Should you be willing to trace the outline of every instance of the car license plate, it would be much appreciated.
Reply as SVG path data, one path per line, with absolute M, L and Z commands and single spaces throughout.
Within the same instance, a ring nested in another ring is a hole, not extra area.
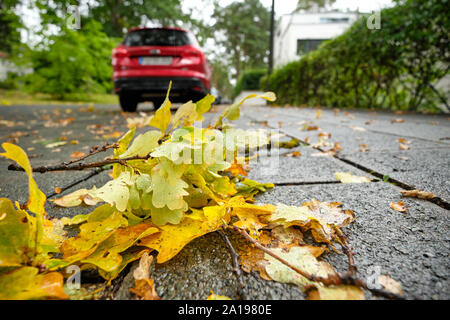
M 157 57 L 140 57 L 139 59 L 139 63 L 142 65 L 170 65 L 172 62 L 172 57 L 163 56 L 159 56 Z

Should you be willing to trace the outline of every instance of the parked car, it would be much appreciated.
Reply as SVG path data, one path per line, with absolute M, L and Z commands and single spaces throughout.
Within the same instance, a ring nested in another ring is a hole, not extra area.
M 209 92 L 211 87 L 211 68 L 194 35 L 186 29 L 170 27 L 160 28 L 135 28 L 130 30 L 120 45 L 113 50 L 112 64 L 113 68 L 113 76 L 115 92 L 119 95 L 120 105 L 124 111 L 132 112 L 136 111 L 138 102 L 152 101 L 156 109 L 160 106 L 164 100 L 170 81 L 172 81 L 172 88 L 170 94 L 171 102 L 185 102 L 189 100 L 197 101 Z

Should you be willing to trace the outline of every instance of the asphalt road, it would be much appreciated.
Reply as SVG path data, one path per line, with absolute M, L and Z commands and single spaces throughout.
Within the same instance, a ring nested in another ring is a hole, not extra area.
M 257 165 L 253 165 L 248 177 L 262 181 L 275 183 L 277 187 L 257 198 L 260 203 L 281 203 L 297 205 L 315 198 L 321 201 L 339 201 L 347 208 L 355 211 L 356 221 L 344 229 L 354 249 L 359 278 L 367 279 L 377 268 L 401 283 L 406 297 L 410 299 L 450 299 L 449 264 L 450 239 L 449 231 L 450 173 L 450 116 L 399 114 L 380 112 L 322 110 L 319 117 L 317 109 L 295 108 L 271 108 L 263 106 L 244 106 L 241 119 L 236 124 L 243 128 L 270 128 L 303 141 L 304 145 L 295 149 L 302 154 L 297 157 L 273 156 L 262 155 Z M 26 150 L 33 166 L 61 163 L 89 150 L 93 146 L 114 141 L 127 130 L 127 118 L 139 117 L 139 114 L 126 115 L 120 112 L 118 106 L 101 106 L 89 107 L 85 105 L 63 106 L 14 106 L 0 106 L 0 141 L 16 143 Z M 229 254 L 219 235 L 213 233 L 193 241 L 174 258 L 166 263 L 154 266 L 152 272 L 158 294 L 164 299 L 205 299 L 211 291 L 236 298 L 236 283 Z M 305 295 L 296 286 L 263 280 L 255 273 L 245 275 L 247 297 L 251 299 L 304 299 Z M 23 202 L 28 198 L 25 173 L 6 170 L 10 161 L 0 158 L 0 196 Z M 34 175 L 39 186 L 47 195 L 83 176 L 86 172 L 57 172 Z M 374 182 L 362 184 L 338 184 L 333 173 L 342 171 L 373 178 Z M 400 191 L 406 188 L 415 188 L 435 193 L 435 202 L 402 197 Z M 111 178 L 103 172 L 67 190 L 64 194 L 84 187 L 101 186 Z M 51 216 L 61 217 L 90 212 L 89 208 L 64 209 L 48 204 L 47 209 Z M 323 257 L 339 271 L 346 271 L 346 256 L 329 253 Z M 131 298 L 128 291 L 132 278 L 129 273 L 112 296 L 116 298 Z M 405 214 L 392 210 L 389 203 L 403 200 L 409 208 Z M 141 106 L 140 111 L 149 114 L 153 109 L 149 106 Z M 238 247 L 242 240 L 230 234 L 233 243 Z M 320 153 L 333 148 L 338 151 L 335 155 Z M 93 159 L 101 159 L 110 154 L 102 152 Z M 209 113 L 206 119 L 212 119 L 217 114 Z M 276 160 L 276 168 L 271 167 Z M 66 142 L 59 145 L 54 142 Z

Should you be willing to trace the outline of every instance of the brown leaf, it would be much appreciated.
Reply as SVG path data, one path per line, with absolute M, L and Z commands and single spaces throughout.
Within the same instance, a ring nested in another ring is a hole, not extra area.
M 399 149 L 402 150 L 409 150 L 409 146 L 408 146 L 405 144 L 399 143 Z
M 69 156 L 72 158 L 78 158 L 82 157 L 86 155 L 84 152 L 79 151 L 75 151 Z
M 408 207 L 406 207 L 404 203 L 401 201 L 397 202 L 391 202 L 390 205 L 391 208 L 399 212 L 403 212 L 402 213 L 407 211 Z
M 391 123 L 402 123 L 405 121 L 403 120 L 404 119 L 399 118 L 391 120 Z
M 296 151 L 290 153 L 288 153 L 283 156 L 287 157 L 298 157 L 302 155 L 300 152 Z
M 378 279 L 378 282 L 383 286 L 384 290 L 388 291 L 395 294 L 402 296 L 403 294 L 402 288 L 400 283 L 397 281 L 386 275 L 380 275 Z
M 154 286 L 154 282 L 152 278 L 149 278 L 149 269 L 151 265 L 153 260 L 153 256 L 149 255 L 146 251 L 142 256 L 139 262 L 139 266 L 134 270 L 133 275 L 135 282 L 134 288 L 130 288 L 130 291 L 134 293 L 138 297 L 142 300 L 158 300 L 162 299 L 158 296 Z
M 433 193 L 424 191 L 416 190 L 408 190 L 406 191 L 400 191 L 402 195 L 406 197 L 410 197 L 422 199 L 431 199 L 435 197 Z

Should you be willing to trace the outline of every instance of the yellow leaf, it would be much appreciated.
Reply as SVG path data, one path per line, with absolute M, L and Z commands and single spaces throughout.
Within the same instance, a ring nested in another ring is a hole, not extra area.
M 362 183 L 371 182 L 371 179 L 367 177 L 356 176 L 352 174 L 349 172 L 346 173 L 342 172 L 336 172 L 335 175 L 336 179 L 343 183 Z
M 311 252 L 306 247 L 292 247 L 287 252 L 280 248 L 271 249 L 276 255 L 284 259 L 297 268 L 311 275 L 318 276 L 326 278 L 335 275 L 333 268 L 326 262 L 317 260 Z M 267 274 L 274 280 L 279 282 L 296 284 L 302 291 L 309 285 L 321 286 L 319 284 L 311 281 L 301 275 L 276 259 L 266 253 L 265 254 L 265 258 L 268 262 L 266 269 Z
M 61 207 L 73 207 L 78 206 L 83 203 L 90 206 L 95 205 L 99 202 L 103 200 L 102 199 L 94 198 L 90 196 L 89 195 L 90 190 L 86 189 L 80 189 L 64 196 L 60 198 L 52 200 L 55 204 Z
M 208 296 L 207 300 L 230 300 L 232 299 L 228 297 L 223 295 L 219 295 L 215 294 L 211 289 L 210 293 L 212 293 Z
M 0 267 L 6 267 L 19 266 L 30 262 L 30 256 L 29 239 L 31 231 L 30 228 L 30 220 L 26 212 L 22 210 L 15 210 L 11 200 L 4 198 L 0 198 L 0 213 L 1 217 L 0 224 Z
M 54 272 L 42 274 L 38 274 L 38 269 L 33 267 L 21 267 L 21 268 L 6 272 L 0 274 L 0 299 L 5 300 L 15 300 L 38 299 L 68 299 L 68 298 L 63 289 L 63 277 L 60 273 Z
M 342 285 L 334 287 L 327 287 L 319 286 L 308 293 L 308 300 L 365 300 L 364 293 L 361 288 L 355 286 L 345 285 Z
M 209 220 L 204 217 L 201 219 L 192 219 L 188 217 L 191 215 L 186 215 L 179 224 L 173 225 L 165 225 L 160 227 L 161 232 L 141 239 L 140 244 L 141 245 L 158 251 L 157 262 L 159 263 L 163 263 L 169 260 L 181 251 L 183 247 L 196 238 L 218 229 L 222 223 L 222 216 L 216 210 L 216 215 L 210 212 Z
M 171 107 L 171 103 L 169 99 L 169 94 L 171 89 L 172 83 L 173 82 L 170 82 L 166 97 L 161 107 L 156 111 L 154 116 L 150 119 L 149 124 L 149 125 L 159 129 L 163 134 L 165 134 L 171 119 L 171 113 L 170 109 Z

